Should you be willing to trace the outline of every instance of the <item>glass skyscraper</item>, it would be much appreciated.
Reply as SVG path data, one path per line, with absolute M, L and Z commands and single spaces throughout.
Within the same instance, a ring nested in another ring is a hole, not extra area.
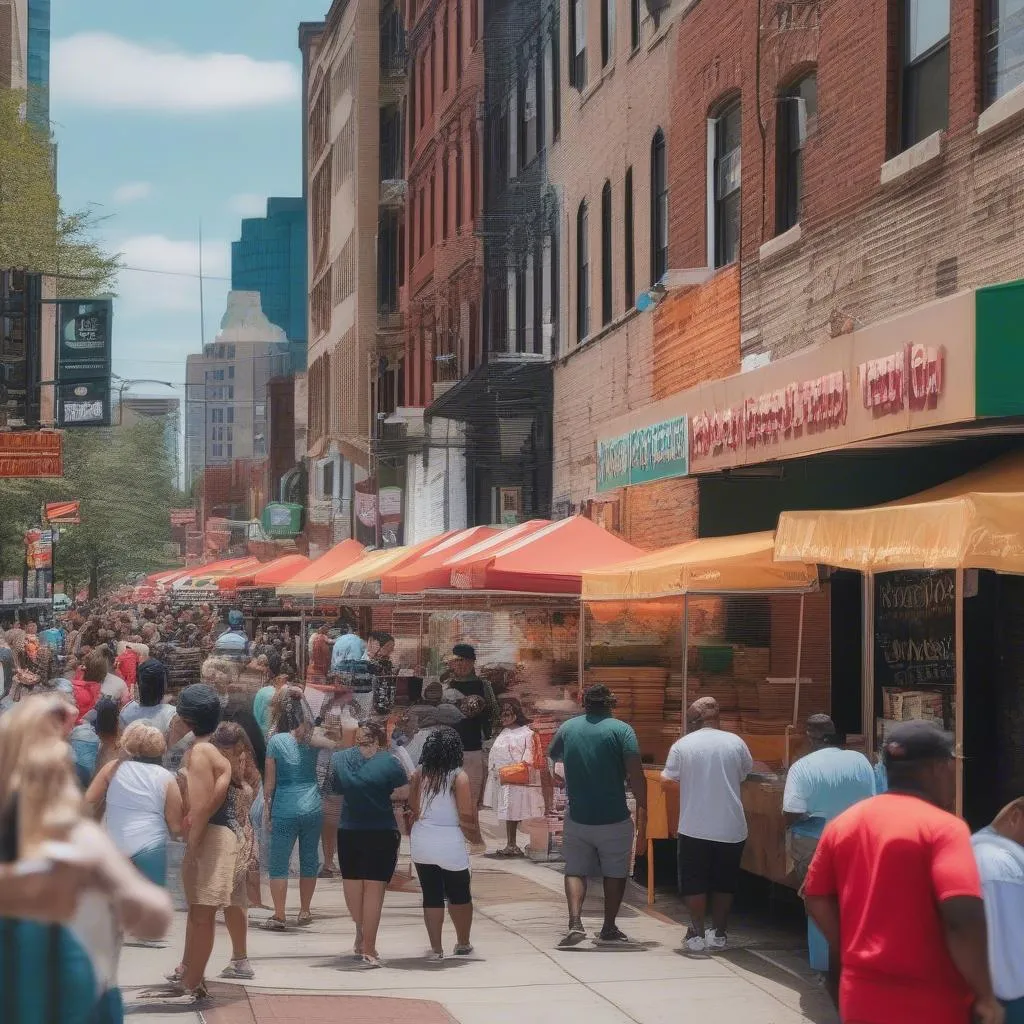
M 29 122 L 49 134 L 50 126 L 50 53 L 51 31 L 51 0 L 28 0 L 27 61 L 27 80 L 28 90 L 27 109 Z
M 241 239 L 232 243 L 232 289 L 238 291 L 256 291 L 260 293 L 263 311 L 269 320 L 285 331 L 289 344 L 292 372 L 303 372 L 306 368 L 307 330 L 307 239 L 306 206 L 303 198 L 268 198 L 266 217 L 242 220 Z

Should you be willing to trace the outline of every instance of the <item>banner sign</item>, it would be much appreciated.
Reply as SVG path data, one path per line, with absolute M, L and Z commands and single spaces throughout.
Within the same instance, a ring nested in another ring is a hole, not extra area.
M 688 421 L 686 415 L 635 429 L 622 436 L 598 442 L 597 459 L 597 490 L 602 491 L 688 475 L 689 469 Z
M 95 300 L 62 300 L 57 303 L 58 352 L 57 377 L 59 382 L 58 423 L 62 426 L 109 426 L 111 422 L 111 368 L 112 302 L 108 299 Z
M 379 489 L 378 504 L 380 524 L 381 547 L 386 548 L 398 547 L 402 542 L 403 492 L 401 488 L 394 486 L 386 486 Z
M 76 525 L 80 523 L 80 501 L 75 501 L 51 503 L 45 505 L 45 520 L 51 524 L 60 525 Z
M 195 509 L 172 509 L 170 512 L 170 522 L 172 527 L 194 528 L 197 520 Z
M 22 432 L 0 431 L 0 478 L 59 478 L 63 476 L 62 453 L 62 434 L 54 432 L 26 431 Z

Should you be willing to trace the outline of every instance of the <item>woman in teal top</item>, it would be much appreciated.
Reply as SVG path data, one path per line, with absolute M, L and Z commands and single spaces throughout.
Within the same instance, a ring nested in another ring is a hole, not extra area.
M 311 906 L 319 870 L 319 844 L 322 821 L 322 799 L 316 771 L 319 748 L 329 741 L 313 736 L 313 722 L 300 689 L 291 686 L 284 696 L 275 731 L 267 745 L 264 789 L 270 839 L 269 873 L 274 915 L 263 925 L 267 930 L 283 931 L 286 925 L 285 912 L 290 857 L 297 841 L 299 845 L 300 869 L 300 910 L 296 923 L 304 926 L 312 921 Z

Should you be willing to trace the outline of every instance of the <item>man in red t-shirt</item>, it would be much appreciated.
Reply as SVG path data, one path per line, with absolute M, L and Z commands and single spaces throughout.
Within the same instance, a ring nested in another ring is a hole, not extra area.
M 969 1024 L 973 1013 L 980 1024 L 1002 1024 L 1003 1011 L 993 992 L 989 969 L 982 889 L 966 823 L 947 811 L 954 803 L 955 767 L 952 738 L 929 722 L 907 722 L 891 730 L 884 751 L 890 791 L 855 805 L 827 825 L 809 869 L 803 892 L 807 910 L 829 942 L 834 963 L 841 963 L 839 1003 L 842 1020 L 848 1024 Z

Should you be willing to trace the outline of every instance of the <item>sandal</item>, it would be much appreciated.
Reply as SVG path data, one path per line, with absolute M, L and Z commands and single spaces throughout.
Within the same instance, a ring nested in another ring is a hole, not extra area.
M 274 917 L 270 917 L 262 922 L 259 927 L 264 930 L 274 932 L 285 932 L 287 929 L 286 921 Z
M 296 919 L 296 925 L 300 927 L 310 926 L 313 922 L 313 915 L 309 912 L 298 915 Z
M 515 856 L 515 848 L 506 846 L 507 847 L 499 849 L 495 852 L 495 856 L 501 858 L 511 858 Z
M 361 963 L 365 969 L 376 969 L 381 968 L 384 966 L 379 957 L 366 954 L 361 955 Z

